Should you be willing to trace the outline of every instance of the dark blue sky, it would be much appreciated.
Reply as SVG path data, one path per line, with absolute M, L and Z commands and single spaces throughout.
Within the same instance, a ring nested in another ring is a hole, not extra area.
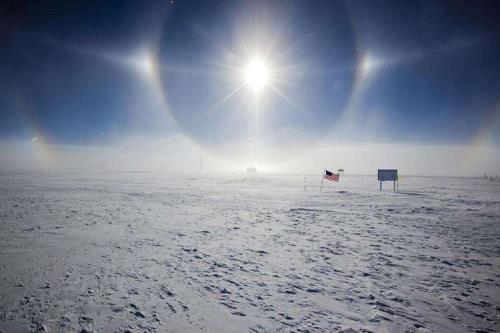
M 268 88 L 259 99 L 259 133 L 262 141 L 279 142 L 305 138 L 318 138 L 330 132 L 346 141 L 373 140 L 394 140 L 399 142 L 468 143 L 487 130 L 494 142 L 499 143 L 500 61 L 500 5 L 493 1 L 273 1 L 177 1 L 165 1 L 75 1 L 1 2 L 0 8 L 0 136 L 5 139 L 15 138 L 28 140 L 35 135 L 44 135 L 53 143 L 84 144 L 104 142 L 111 136 L 135 134 L 167 135 L 175 131 L 185 131 L 200 141 L 211 143 L 245 142 L 252 138 L 255 96 L 245 87 L 223 103 L 218 102 L 241 85 L 238 72 L 229 67 L 242 67 L 256 54 L 265 57 L 270 70 L 279 70 L 273 75 L 276 91 Z M 156 100 L 152 85 L 128 62 L 146 49 L 155 59 L 158 85 L 179 127 L 162 116 L 164 106 Z M 363 61 L 369 58 L 373 60 L 369 74 L 363 72 Z

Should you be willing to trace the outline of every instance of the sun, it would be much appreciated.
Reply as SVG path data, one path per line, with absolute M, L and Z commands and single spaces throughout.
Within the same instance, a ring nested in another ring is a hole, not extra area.
M 250 86 L 255 94 L 259 93 L 265 86 L 269 84 L 270 78 L 270 72 L 265 62 L 258 58 L 256 58 L 248 64 L 244 71 L 244 79 L 246 84 Z

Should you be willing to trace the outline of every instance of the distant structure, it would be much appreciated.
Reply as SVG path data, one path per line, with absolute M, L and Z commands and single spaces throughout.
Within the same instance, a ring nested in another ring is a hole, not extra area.
M 255 167 L 247 167 L 246 172 L 249 173 L 255 173 L 257 172 L 257 168 Z
M 396 191 L 396 184 L 398 181 L 398 170 L 396 169 L 378 169 L 378 179 L 380 183 L 380 191 L 382 191 L 382 183 L 385 181 L 393 181 L 393 191 Z M 398 183 L 397 186 L 398 188 Z

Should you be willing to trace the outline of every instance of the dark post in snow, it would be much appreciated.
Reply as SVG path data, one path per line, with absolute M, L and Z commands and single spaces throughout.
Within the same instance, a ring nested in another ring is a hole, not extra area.
M 378 179 L 380 183 L 380 191 L 382 191 L 382 183 L 385 181 L 393 181 L 393 191 L 396 191 L 396 182 L 398 182 L 398 170 L 396 169 L 378 169 Z
M 324 178 L 326 171 L 326 169 L 325 169 L 322 175 L 321 185 L 320 187 L 320 191 L 321 193 L 322 189 Z

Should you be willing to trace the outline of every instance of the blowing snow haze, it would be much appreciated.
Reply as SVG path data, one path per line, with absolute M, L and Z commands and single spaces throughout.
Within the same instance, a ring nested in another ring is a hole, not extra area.
M 451 1 L 234 1 L 123 1 L 119 2 L 85 1 L 5 1 L 0 3 L 0 162 L 1 170 L 138 170 L 198 171 L 201 158 L 204 171 L 242 171 L 247 165 L 256 165 L 262 171 L 315 172 L 327 165 L 335 165 L 353 173 L 374 173 L 379 166 L 396 166 L 410 174 L 477 175 L 499 173 L 500 113 L 500 37 L 498 21 L 500 6 L 492 1 L 457 2 Z

